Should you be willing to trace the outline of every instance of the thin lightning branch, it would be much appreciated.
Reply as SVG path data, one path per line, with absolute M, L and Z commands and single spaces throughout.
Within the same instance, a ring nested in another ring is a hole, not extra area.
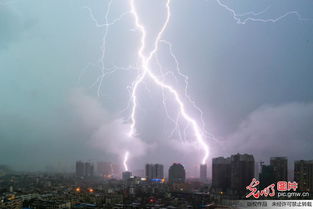
M 147 56 L 143 52 L 146 46 L 146 32 L 145 27 L 141 24 L 135 5 L 134 0 L 130 0 L 131 13 L 134 18 L 136 28 L 141 32 L 140 46 L 137 53 L 140 60 L 142 72 L 137 78 L 133 84 L 133 87 L 131 95 L 132 100 L 131 123 L 130 130 L 128 135 L 131 137 L 135 135 L 136 120 L 137 98 L 137 91 L 140 85 L 146 77 L 147 77 L 153 80 L 155 84 L 165 90 L 173 96 L 176 102 L 179 109 L 180 114 L 191 126 L 195 136 L 198 142 L 204 150 L 204 156 L 202 160 L 202 164 L 206 163 L 209 153 L 209 147 L 205 142 L 202 135 L 201 131 L 197 123 L 187 112 L 184 104 L 180 96 L 176 90 L 171 86 L 161 81 L 151 70 L 149 65 L 152 58 L 158 50 L 159 46 L 160 40 L 169 22 L 171 14 L 170 9 L 170 0 L 166 0 L 166 19 L 154 42 L 154 47 Z M 125 157 L 128 156 L 128 151 L 126 151 L 124 159 L 128 159 Z M 128 160 L 125 161 L 125 165 Z
M 206 131 L 203 113 L 201 109 L 196 105 L 195 101 L 191 99 L 192 98 L 188 95 L 189 81 L 189 77 L 182 72 L 180 68 L 180 64 L 174 52 L 172 44 L 168 41 L 166 40 L 162 40 L 159 42 L 161 42 L 168 46 L 169 51 L 170 55 L 173 59 L 175 63 L 176 67 L 177 74 L 183 78 L 185 86 L 184 92 L 185 96 L 189 102 L 193 107 L 196 110 L 200 113 L 201 126 L 203 131 L 207 138 L 213 139 L 216 141 L 215 137 Z
M 100 74 L 93 85 L 92 86 L 98 85 L 97 86 L 97 95 L 100 96 L 101 94 L 101 89 L 102 83 L 106 75 L 113 73 L 117 70 L 122 69 L 115 66 L 109 68 L 105 66 L 104 60 L 106 52 L 107 38 L 109 30 L 110 27 L 123 19 L 125 16 L 130 14 L 130 12 L 128 11 L 123 13 L 118 17 L 115 19 L 111 21 L 109 21 L 109 17 L 111 10 L 113 0 L 110 0 L 108 3 L 106 12 L 105 13 L 104 23 L 99 23 L 99 22 L 95 16 L 93 11 L 92 9 L 88 7 L 83 7 L 88 10 L 90 16 L 92 21 L 95 23 L 96 27 L 100 28 L 104 28 L 104 34 L 102 38 L 101 53 L 101 55 L 98 61 L 100 65 L 100 69 L 101 73 Z
M 236 20 L 236 23 L 239 24 L 245 24 L 249 21 L 256 22 L 271 23 L 275 23 L 283 19 L 288 16 L 293 15 L 294 15 L 301 21 L 313 21 L 313 19 L 311 18 L 304 18 L 300 15 L 298 11 L 290 11 L 278 17 L 274 18 L 267 18 L 269 19 L 255 17 L 265 13 L 269 8 L 269 7 L 262 11 L 257 13 L 255 12 L 249 12 L 241 14 L 238 13 L 233 9 L 228 6 L 220 0 L 216 0 L 219 5 L 224 8 L 232 14 L 234 20 Z M 253 17 L 249 17 L 249 15 L 255 16 Z

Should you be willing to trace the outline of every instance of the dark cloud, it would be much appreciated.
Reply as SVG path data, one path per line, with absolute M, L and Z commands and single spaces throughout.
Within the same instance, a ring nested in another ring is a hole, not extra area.
M 313 137 L 313 131 L 312 127 L 313 121 L 313 103 L 292 103 L 288 104 L 271 106 L 270 105 L 261 107 L 250 114 L 240 125 L 237 131 L 230 135 L 224 143 L 225 145 L 225 149 L 228 153 L 241 152 L 254 154 L 257 160 L 261 160 L 268 161 L 270 157 L 277 156 L 287 156 L 291 161 L 303 159 L 312 159 Z

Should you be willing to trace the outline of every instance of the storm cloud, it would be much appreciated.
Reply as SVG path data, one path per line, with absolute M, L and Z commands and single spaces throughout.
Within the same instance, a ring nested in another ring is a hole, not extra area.
M 163 108 L 162 93 L 147 80 L 140 91 L 137 134 L 134 138 L 124 137 L 129 127 L 129 109 L 125 108 L 129 103 L 129 89 L 138 71 L 132 68 L 109 74 L 104 78 L 98 91 L 97 80 L 102 73 L 98 66 L 105 29 L 96 27 L 85 7 L 92 8 L 100 23 L 104 21 L 107 1 L 68 0 L 62 1 L 25 1 L 17 0 L 0 6 L 0 164 L 7 164 L 18 170 L 40 170 L 73 171 L 76 160 L 109 161 L 121 164 L 123 151 L 130 148 L 134 154 L 129 166 L 134 169 L 142 168 L 145 163 L 163 163 L 165 167 L 174 162 L 182 162 L 193 176 L 197 174 L 190 171 L 198 166 L 203 154 L 201 148 L 192 138 L 182 142 L 178 137 L 169 137 L 174 125 L 168 121 Z M 272 1 L 224 1 L 228 5 L 242 13 L 267 9 L 261 18 L 277 17 L 288 11 L 296 11 L 308 21 L 302 21 L 294 15 L 289 15 L 276 23 L 248 22 L 242 25 L 237 24 L 231 13 L 214 1 L 195 1 L 181 0 L 172 2 L 172 14 L 168 29 L 162 38 L 171 43 L 182 72 L 188 76 L 188 93 L 203 112 L 205 127 L 217 140 L 208 140 L 210 147 L 210 157 L 225 156 L 239 152 L 255 154 L 256 160 L 268 161 L 269 157 L 282 155 L 290 157 L 290 161 L 298 159 L 313 159 L 312 149 L 313 137 L 312 129 L 313 75 L 313 27 L 312 14 L 313 2 L 288 0 Z M 126 67 L 138 65 L 137 53 L 140 34 L 134 29 L 133 19 L 126 15 L 121 21 L 111 27 L 107 35 L 107 47 L 104 62 L 107 67 L 116 66 Z M 138 0 L 138 6 L 142 11 L 141 15 L 151 29 L 160 24 L 158 17 L 164 15 L 162 1 L 155 0 L 155 8 L 144 1 Z M 175 65 L 169 55 L 168 47 L 162 43 L 158 56 L 165 70 L 175 70 Z M 124 0 L 113 1 L 110 21 L 129 9 Z M 184 93 L 183 81 L 169 80 L 180 93 Z M 199 121 L 199 114 L 187 103 L 187 111 Z M 167 99 L 172 115 L 176 108 L 169 95 Z

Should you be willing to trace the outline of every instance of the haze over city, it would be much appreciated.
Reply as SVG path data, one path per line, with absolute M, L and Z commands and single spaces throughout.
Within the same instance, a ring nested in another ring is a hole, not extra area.
M 132 68 L 119 70 L 105 76 L 101 84 L 96 82 L 101 73 L 97 65 L 101 54 L 102 39 L 106 29 L 97 27 L 90 15 L 89 7 L 99 22 L 105 22 L 106 1 L 87 1 L 79 0 L 27 2 L 18 1 L 0 1 L 0 90 L 1 94 L 0 111 L 0 164 L 10 165 L 13 169 L 27 171 L 74 171 L 75 160 L 108 161 L 122 165 L 124 150 L 131 150 L 129 165 L 131 170 L 143 168 L 146 163 L 162 163 L 167 167 L 174 162 L 182 163 L 191 176 L 198 169 L 204 152 L 189 132 L 185 137 L 179 137 L 179 131 L 172 132 L 176 127 L 166 116 L 162 91 L 147 80 L 138 94 L 140 107 L 137 112 L 137 134 L 130 142 L 125 135 L 129 128 L 129 89 L 138 72 Z M 231 12 L 214 1 L 193 1 L 181 0 L 171 2 L 171 19 L 162 39 L 169 41 L 178 60 L 181 72 L 188 76 L 188 94 L 202 111 L 205 128 L 213 137 L 204 138 L 211 149 L 207 163 L 210 167 L 212 157 L 231 155 L 238 152 L 253 154 L 256 161 L 268 161 L 271 156 L 287 156 L 289 160 L 312 159 L 313 121 L 313 58 L 313 18 L 312 13 L 313 1 L 277 1 L 225 2 L 240 13 L 265 11 L 260 18 L 276 18 L 290 11 L 296 11 L 276 22 L 248 21 L 243 24 L 238 23 Z M 125 68 L 136 65 L 139 36 L 134 27 L 133 18 L 126 16 L 108 29 L 104 66 L 121 66 Z M 147 37 L 154 37 L 164 21 L 164 3 L 138 1 L 139 12 L 149 32 Z M 176 64 L 171 57 L 165 41 L 161 46 L 158 57 L 164 71 L 173 71 L 177 78 L 170 76 L 165 79 L 184 95 L 185 86 L 184 79 L 176 73 Z M 113 1 L 109 20 L 114 20 L 130 8 L 122 1 Z M 201 113 L 185 99 L 187 111 L 201 124 Z M 176 114 L 177 108 L 168 96 L 166 100 L 170 114 Z M 181 130 L 188 130 L 188 126 L 180 123 Z

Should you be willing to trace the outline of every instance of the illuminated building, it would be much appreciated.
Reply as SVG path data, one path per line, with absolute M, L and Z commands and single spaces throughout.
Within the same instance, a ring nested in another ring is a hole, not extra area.
M 174 163 L 171 167 L 170 165 L 169 172 L 169 182 L 172 183 L 184 183 L 185 181 L 185 170 L 183 166 L 184 165 L 182 165 L 178 163 Z
M 304 191 L 311 192 L 313 191 L 313 160 L 309 161 L 302 160 L 298 161 L 295 161 L 294 172 L 294 180 L 298 183 L 298 187 L 300 191 Z
M 274 183 L 280 181 L 287 181 L 288 179 L 288 161 L 286 157 L 272 157 L 270 160 L 270 164 L 273 168 L 274 176 Z

